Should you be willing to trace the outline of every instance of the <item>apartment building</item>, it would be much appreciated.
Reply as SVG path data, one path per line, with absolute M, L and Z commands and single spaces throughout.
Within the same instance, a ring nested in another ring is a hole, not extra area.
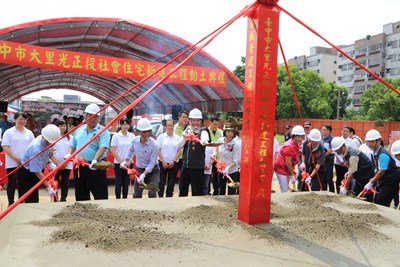
M 288 60 L 288 64 L 295 64 L 301 70 L 305 69 L 312 70 L 318 73 L 323 76 L 326 81 L 331 82 L 336 82 L 336 64 L 337 54 L 336 49 L 316 46 L 310 48 L 310 56 L 301 55 L 303 56 L 298 56 Z
M 374 35 L 368 35 L 364 38 L 355 40 L 354 44 L 339 46 L 341 50 L 377 75 L 383 78 L 386 77 L 394 79 L 400 78 L 400 20 L 399 22 L 384 24 L 382 33 Z M 361 97 L 364 91 L 369 88 L 374 84 L 378 82 L 378 80 L 366 72 L 348 58 L 332 48 L 311 47 L 310 52 L 310 57 L 308 55 L 305 69 L 310 69 L 319 73 L 327 82 L 335 82 L 337 85 L 346 87 L 349 91 L 349 96 L 352 100 L 350 108 L 361 108 Z M 296 60 L 290 58 L 289 63 L 298 65 Z M 326 52 L 331 50 L 335 52 Z M 294 57 L 298 59 L 302 57 Z

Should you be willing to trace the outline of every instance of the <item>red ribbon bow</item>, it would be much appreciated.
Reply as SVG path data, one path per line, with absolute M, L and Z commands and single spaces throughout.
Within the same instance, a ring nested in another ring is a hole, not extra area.
M 193 133 L 185 133 L 181 135 L 187 140 L 190 141 L 200 142 L 199 143 L 202 141 Z
M 86 161 L 83 157 L 78 157 L 80 158 L 75 158 L 71 161 L 73 161 L 74 168 L 80 169 L 78 168 L 81 166 L 89 166 L 91 165 L 87 162 Z
M 133 169 L 126 168 L 128 167 L 121 166 L 121 168 L 125 170 L 125 172 L 126 170 L 129 176 L 130 174 L 130 179 L 133 180 L 139 176 L 140 174 L 136 171 L 138 170 L 131 168 Z
M 226 167 L 226 163 L 218 160 L 215 158 L 211 156 L 210 155 L 211 160 L 215 161 L 216 163 L 217 171 L 221 173 L 223 173 Z

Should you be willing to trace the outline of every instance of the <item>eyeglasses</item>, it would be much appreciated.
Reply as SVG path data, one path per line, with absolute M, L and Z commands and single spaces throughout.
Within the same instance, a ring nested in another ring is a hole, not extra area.
M 152 131 L 153 130 L 149 130 L 145 131 L 140 131 L 143 133 L 151 133 Z

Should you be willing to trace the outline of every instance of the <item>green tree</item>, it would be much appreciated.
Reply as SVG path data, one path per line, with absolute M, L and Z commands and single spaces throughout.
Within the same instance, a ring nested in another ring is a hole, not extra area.
M 289 70 L 294 84 L 294 88 L 296 93 L 302 115 L 305 118 L 336 118 L 338 95 L 340 96 L 339 103 L 340 108 L 339 111 L 340 119 L 344 116 L 346 109 L 352 100 L 348 98 L 348 90 L 344 87 L 340 87 L 332 83 L 327 82 L 317 73 L 311 70 L 304 70 L 300 71 L 296 65 L 289 65 Z M 299 118 L 298 112 L 285 66 L 281 64 L 277 71 L 277 92 L 276 119 L 285 118 Z M 233 72 L 240 80 L 244 82 L 245 68 L 245 57 L 242 57 L 242 65 L 236 67 Z
M 333 110 L 330 104 L 329 94 L 332 90 L 332 86 L 328 83 L 316 72 L 309 70 L 304 70 L 300 71 L 296 65 L 289 65 L 289 69 L 293 82 L 295 91 L 298 99 L 301 112 L 303 117 L 308 118 L 328 118 L 332 115 Z M 276 115 L 278 119 L 283 118 L 294 118 L 299 116 L 285 66 L 282 65 L 278 67 L 277 88 L 278 95 L 277 96 Z
M 240 65 L 236 66 L 235 70 L 233 70 L 233 72 L 239 79 L 242 83 L 244 83 L 245 77 L 245 57 L 241 57 L 241 59 L 242 65 Z
M 361 97 L 361 102 L 363 106 L 363 110 L 369 120 L 382 121 L 400 121 L 400 96 L 384 85 L 380 83 L 376 83 L 366 90 Z M 395 88 L 400 89 L 400 79 L 392 80 L 394 79 L 384 79 Z
M 343 115 L 342 119 L 347 120 L 367 120 L 367 118 L 365 114 L 363 109 L 347 109 L 344 115 Z
M 336 119 L 337 117 L 337 112 L 338 102 L 339 104 L 339 119 L 343 118 L 346 112 L 346 108 L 350 105 L 351 101 L 351 100 L 348 96 L 348 91 L 346 87 L 337 86 L 337 85 L 333 83 L 329 83 L 331 89 L 329 92 L 328 98 L 329 106 L 331 107 L 332 111 L 331 115 L 327 118 L 332 119 Z M 338 96 L 340 96 L 339 99 L 339 103 L 338 100 Z

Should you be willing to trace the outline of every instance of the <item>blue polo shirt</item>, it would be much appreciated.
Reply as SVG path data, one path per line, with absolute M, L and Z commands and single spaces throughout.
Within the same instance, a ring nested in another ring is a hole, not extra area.
M 379 169 L 380 170 L 382 170 L 387 171 L 389 167 L 390 157 L 389 155 L 385 154 L 380 154 L 378 159 Z
M 36 157 L 26 164 L 24 167 L 25 168 L 31 172 L 35 173 L 38 172 L 42 172 L 49 160 L 50 151 L 47 149 L 41 154 Z M 25 151 L 21 161 L 23 163 L 34 156 L 35 156 L 46 147 L 46 145 L 40 134 L 38 137 L 37 137 L 30 143 Z
M 94 158 L 96 154 L 100 147 L 104 147 L 109 148 L 110 140 L 110 133 L 106 130 L 80 152 L 75 156 L 79 157 L 83 157 L 86 161 L 91 162 Z M 102 126 L 101 127 L 98 123 L 89 133 L 86 129 L 86 124 L 80 127 L 79 129 L 75 130 L 73 137 L 71 141 L 71 147 L 75 149 L 82 147 L 86 143 L 95 135 L 99 132 Z M 105 158 L 107 154 L 107 149 L 100 158 L 101 159 Z

